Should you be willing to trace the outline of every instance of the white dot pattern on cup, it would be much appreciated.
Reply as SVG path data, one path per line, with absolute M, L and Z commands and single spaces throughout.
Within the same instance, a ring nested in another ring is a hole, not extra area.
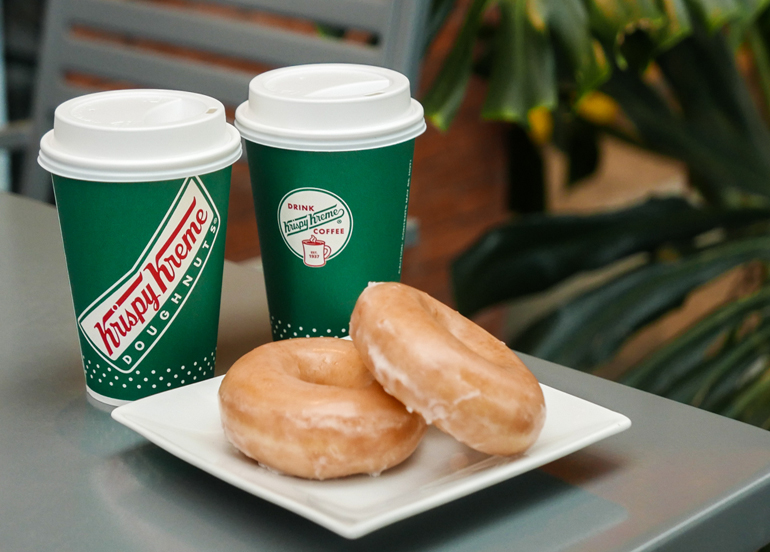
M 216 359 L 216 348 L 201 359 L 194 361 L 192 367 L 180 366 L 168 366 L 149 369 L 140 365 L 134 372 L 125 373 L 115 370 L 109 367 L 103 368 L 98 364 L 82 355 L 84 372 L 89 387 L 98 393 L 111 397 L 115 393 L 119 393 L 116 398 L 131 400 L 138 397 L 153 393 L 208 379 L 214 375 Z
M 274 340 L 279 340 L 303 337 L 307 338 L 320 336 L 333 337 L 345 337 L 347 334 L 347 327 L 337 330 L 330 328 L 319 328 L 296 323 L 292 324 L 278 319 L 274 316 L 271 316 L 271 327 Z

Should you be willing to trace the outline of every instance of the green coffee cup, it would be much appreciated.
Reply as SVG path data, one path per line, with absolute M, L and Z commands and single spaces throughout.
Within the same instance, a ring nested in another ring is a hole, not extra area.
M 88 95 L 63 103 L 56 111 L 54 128 L 41 139 L 40 164 L 52 173 L 88 393 L 101 402 L 116 405 L 214 376 L 231 166 L 240 155 L 240 138 L 234 128 L 225 122 L 223 105 L 212 98 L 184 92 L 155 90 L 129 90 Z
M 346 337 L 350 316 L 358 295 L 371 281 L 396 281 L 400 280 L 414 143 L 414 139 L 426 129 L 421 105 L 410 97 L 409 82 L 402 74 L 378 67 L 341 64 L 318 64 L 285 68 L 261 74 L 250 82 L 249 99 L 236 110 L 236 124 L 246 143 L 273 335 L 274 339 L 322 336 Z

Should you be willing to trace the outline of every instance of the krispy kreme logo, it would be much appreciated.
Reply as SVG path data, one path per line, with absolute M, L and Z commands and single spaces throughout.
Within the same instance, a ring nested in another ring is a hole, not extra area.
M 326 262 L 340 254 L 349 242 L 353 227 L 353 219 L 349 208 L 345 201 L 335 194 L 318 188 L 302 188 L 291 191 L 283 197 L 279 204 L 277 216 L 281 234 L 287 247 L 309 267 L 318 268 L 325 266 Z
M 131 372 L 139 365 L 176 318 L 199 279 L 210 255 L 211 249 L 219 234 L 219 214 L 200 178 L 194 177 L 186 180 L 143 252 L 130 271 L 108 289 L 79 316 L 78 323 L 81 331 L 91 345 L 104 360 L 121 372 Z

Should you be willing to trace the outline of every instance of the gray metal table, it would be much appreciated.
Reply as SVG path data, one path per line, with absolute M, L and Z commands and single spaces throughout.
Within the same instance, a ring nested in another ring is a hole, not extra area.
M 770 541 L 770 433 L 530 357 L 524 358 L 542 382 L 627 415 L 634 423 L 629 430 L 537 470 L 350 542 L 296 515 L 236 489 L 170 455 L 112 420 L 108 414 L 87 402 L 57 218 L 53 207 L 8 194 L 0 194 L 0 550 L 14 551 L 250 551 L 261 550 L 494 551 L 753 551 Z M 217 372 L 222 373 L 237 357 L 270 337 L 260 273 L 226 263 Z

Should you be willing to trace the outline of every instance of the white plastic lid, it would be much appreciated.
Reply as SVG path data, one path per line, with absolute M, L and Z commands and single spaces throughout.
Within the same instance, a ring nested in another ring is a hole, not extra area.
M 235 124 L 245 139 L 261 144 L 286 149 L 309 151 L 345 151 L 378 148 L 410 140 L 423 133 L 426 127 L 422 106 L 411 97 L 408 78 L 398 72 L 380 67 L 350 64 L 313 64 L 281 68 L 263 73 L 251 80 L 249 87 L 249 99 L 236 109 Z
M 226 122 L 224 105 L 212 98 L 195 93 L 167 90 L 118 90 L 85 95 L 65 102 L 55 110 L 54 128 L 41 138 L 38 162 L 44 169 L 61 176 L 82 180 L 109 182 L 130 182 L 167 180 L 212 172 L 234 163 L 241 156 L 241 139 L 236 129 Z

